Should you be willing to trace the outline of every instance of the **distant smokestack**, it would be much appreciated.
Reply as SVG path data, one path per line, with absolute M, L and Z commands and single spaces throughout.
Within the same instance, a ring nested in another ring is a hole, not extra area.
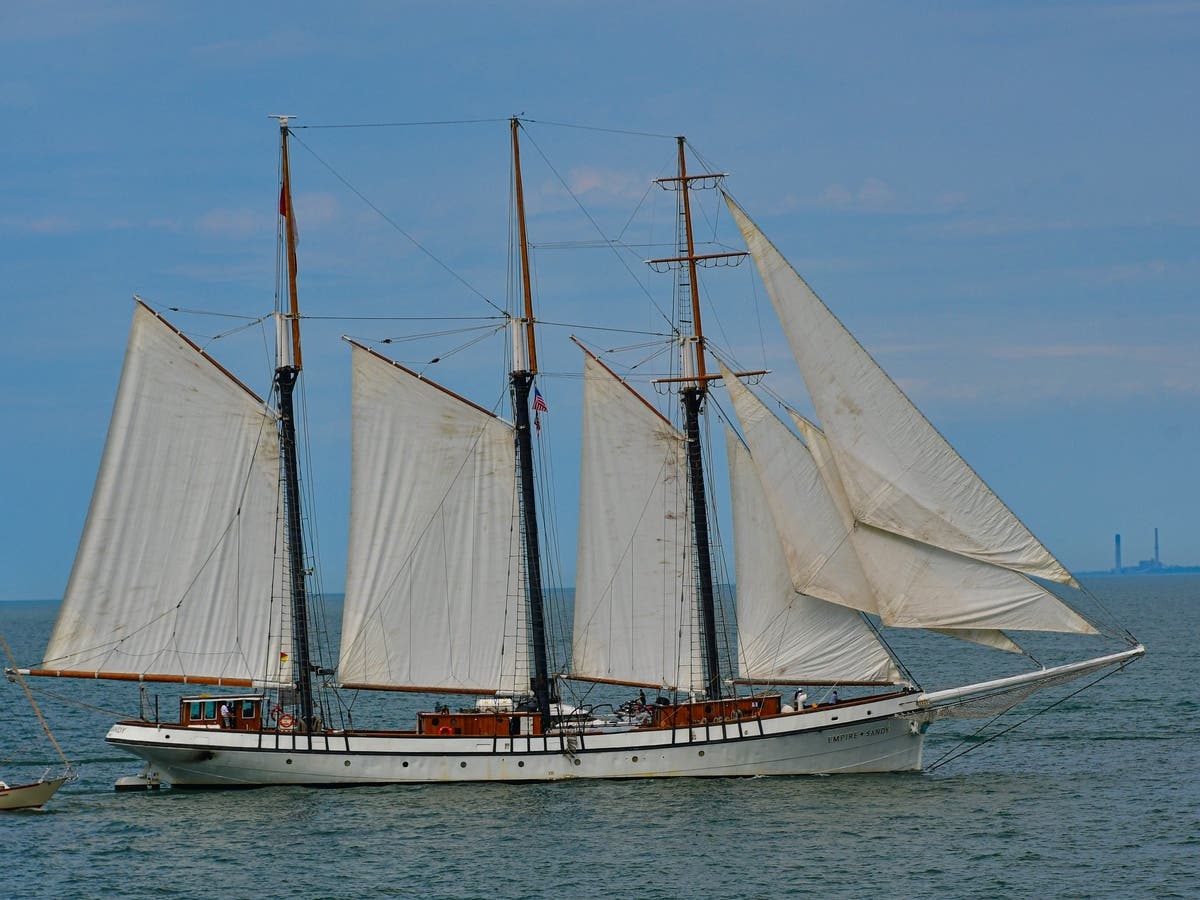
M 1159 544 L 1159 535 L 1158 528 L 1155 526 L 1154 533 L 1154 560 L 1157 567 L 1160 563 Z
M 1115 571 L 1120 572 L 1122 567 L 1121 556 L 1121 536 L 1119 533 L 1115 535 Z

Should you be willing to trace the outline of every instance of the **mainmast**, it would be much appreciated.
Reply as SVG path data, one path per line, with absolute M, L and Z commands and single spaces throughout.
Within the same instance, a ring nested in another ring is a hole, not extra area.
M 287 313 L 277 312 L 277 363 L 275 383 L 279 398 L 281 461 L 285 495 L 286 536 L 296 678 L 301 728 L 311 733 L 315 725 L 308 615 L 307 576 L 301 517 L 297 448 L 293 393 L 302 365 L 296 265 L 296 228 L 291 192 L 288 147 L 288 116 L 278 116 L 281 140 L 281 188 L 279 208 L 286 252 L 286 275 L 289 304 Z
M 649 260 L 650 265 L 661 264 L 678 267 L 685 272 L 690 295 L 691 334 L 686 334 L 686 323 L 681 322 L 681 402 L 684 412 L 697 582 L 704 656 L 706 696 L 711 700 L 722 697 L 722 683 L 718 650 L 716 613 L 700 424 L 709 381 L 720 375 L 707 375 L 696 265 L 724 258 L 743 257 L 745 253 L 696 254 L 694 240 L 690 201 L 691 182 L 707 180 L 714 184 L 722 176 L 715 174 L 688 175 L 686 167 L 685 138 L 680 135 L 678 142 L 678 177 L 657 180 L 662 187 L 680 191 L 680 215 L 682 219 L 681 255 L 671 258 Z
M 524 318 L 512 319 L 514 359 L 510 380 L 513 402 L 521 497 L 520 511 L 525 565 L 525 582 L 534 669 L 530 684 L 545 728 L 549 725 L 551 704 L 559 699 L 549 673 L 543 591 L 541 577 L 539 535 L 537 519 L 530 422 L 529 398 L 537 371 L 537 363 L 528 249 L 518 135 L 520 122 L 513 116 L 511 123 L 515 201 L 518 226 Z

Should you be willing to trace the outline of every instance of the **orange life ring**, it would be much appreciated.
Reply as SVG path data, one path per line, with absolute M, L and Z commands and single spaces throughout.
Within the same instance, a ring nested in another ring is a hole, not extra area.
M 293 729 L 295 725 L 295 717 L 288 713 L 284 713 L 278 717 L 278 728 L 282 731 L 289 731 Z
M 453 734 L 453 730 L 448 726 L 443 726 L 438 729 L 438 734 L 444 736 Z

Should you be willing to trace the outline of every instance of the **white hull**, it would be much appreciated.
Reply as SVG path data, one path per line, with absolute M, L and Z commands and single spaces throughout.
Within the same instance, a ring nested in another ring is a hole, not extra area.
M 295 733 L 222 731 L 126 721 L 112 726 L 107 741 L 144 759 L 165 780 L 176 786 L 334 785 L 339 786 L 398 783 L 547 781 L 580 778 L 718 777 L 919 771 L 925 730 L 921 723 L 914 695 L 880 701 L 816 709 L 727 724 L 670 729 L 640 729 L 622 732 L 503 737 L 426 736 L 399 732 L 330 732 L 311 736 Z

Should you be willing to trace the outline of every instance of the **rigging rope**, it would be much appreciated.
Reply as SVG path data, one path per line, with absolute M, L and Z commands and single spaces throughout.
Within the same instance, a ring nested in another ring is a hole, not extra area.
M 301 139 L 293 135 L 294 139 L 316 160 L 349 190 L 422 253 L 474 294 L 503 315 L 506 311 L 483 292 L 475 287 L 440 258 L 428 249 L 371 201 Z
M 548 158 L 536 141 L 526 132 L 529 142 L 539 154 L 547 166 L 601 238 L 607 240 L 602 229 Z M 674 324 L 670 316 L 663 311 L 655 299 L 637 277 L 621 255 L 614 246 L 614 254 L 659 314 L 674 331 Z
M 98 713 L 108 717 L 122 718 L 131 716 L 132 714 L 124 711 L 88 704 L 74 698 L 54 692 L 42 687 L 31 686 L 30 690 L 38 694 L 55 700 L 67 706 L 71 706 L 91 712 Z
M 65 765 L 70 769 L 71 763 L 55 738 L 34 698 L 31 690 L 25 678 L 21 675 L 14 657 L 4 637 L 0 633 L 0 646 L 3 650 L 12 667 L 9 678 L 19 683 L 29 701 L 32 708 L 46 736 L 57 752 Z
M 300 129 L 342 129 L 436 126 L 491 124 L 511 121 L 507 118 L 487 118 L 485 119 L 436 120 L 403 122 L 365 123 L 324 124 L 303 125 L 293 124 L 289 121 L 288 126 L 289 131 Z
M 1007 714 L 1009 710 L 1005 710 L 982 725 L 973 733 L 960 740 L 958 744 L 948 750 L 937 760 L 923 769 L 927 772 L 931 772 L 971 752 L 1012 731 L 1031 720 L 1047 712 L 1116 673 L 1123 671 L 1128 662 L 1106 673 L 1096 679 L 1080 687 L 1076 690 L 997 733 L 960 751 L 959 749 Z
M 290 121 L 288 127 L 290 131 L 305 129 L 311 130 L 336 129 L 419 127 L 432 127 L 506 123 L 511 122 L 511 117 L 495 118 L 414 121 L 367 123 L 296 124 Z M 517 116 L 518 120 L 524 123 L 642 137 L 675 140 L 677 136 L 657 133 L 551 121 L 533 119 Z

